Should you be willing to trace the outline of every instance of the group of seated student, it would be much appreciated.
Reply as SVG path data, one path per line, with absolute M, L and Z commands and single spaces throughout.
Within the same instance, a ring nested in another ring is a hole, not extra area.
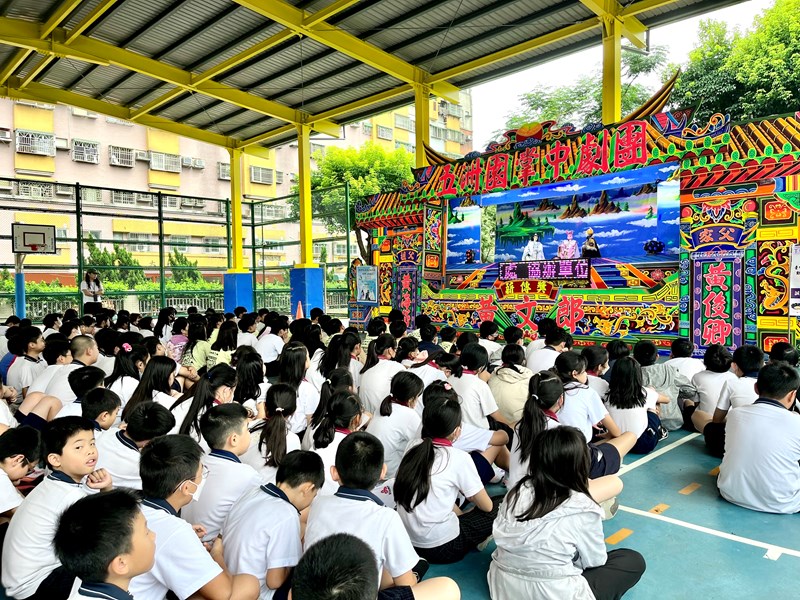
M 488 575 L 491 598 L 619 598 L 638 581 L 645 569 L 643 557 L 628 549 L 606 553 L 601 520 L 613 516 L 623 484 L 617 474 L 626 455 L 650 453 L 670 431 L 688 425 L 703 433 L 712 453 L 722 443 L 719 489 L 725 499 L 748 508 L 770 512 L 800 512 L 800 415 L 793 413 L 799 381 L 795 348 L 775 344 L 767 366 L 759 349 L 745 345 L 732 353 L 713 345 L 699 362 L 687 340 L 675 340 L 670 361 L 660 362 L 657 347 L 649 340 L 572 349 L 572 337 L 547 317 L 537 322 L 539 337 L 525 345 L 525 331 L 484 322 L 476 333 L 437 326 L 420 314 L 411 328 L 400 311 L 369 322 L 366 341 L 357 330 L 313 308 L 310 319 L 293 320 L 266 309 L 251 313 L 241 306 L 229 315 L 189 308 L 185 317 L 169 306 L 160 312 L 153 328 L 142 315 L 101 314 L 71 339 L 57 330 L 78 314 L 47 318 L 46 331 L 17 318 L 6 320 L 7 356 L 0 363 L 3 385 L 0 411 L 0 509 L 7 524 L 2 551 L 2 585 L 15 599 L 136 598 L 272 599 L 301 598 L 459 599 L 459 587 L 448 578 L 423 579 L 430 563 L 451 564 L 497 541 Z M 20 483 L 33 490 L 23 499 Z

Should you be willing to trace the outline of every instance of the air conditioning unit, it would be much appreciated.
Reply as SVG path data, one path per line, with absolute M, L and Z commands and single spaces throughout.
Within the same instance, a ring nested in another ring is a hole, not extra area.
M 141 193 L 136 193 L 135 196 L 136 201 L 140 203 L 152 204 L 154 201 L 154 197 L 149 194 Z
M 55 137 L 55 148 L 58 150 L 69 150 L 70 148 L 69 140 L 66 138 Z
M 181 198 L 180 203 L 182 208 L 183 207 L 194 207 L 195 205 L 195 199 L 193 198 Z
M 2 128 L 4 129 L 0 129 L 0 141 L 5 142 L 10 142 L 12 138 L 11 133 L 12 132 L 8 129 Z
M 56 184 L 56 195 L 73 196 L 73 188 L 71 185 L 61 184 Z
M 135 150 L 135 160 L 149 162 L 150 160 L 150 155 L 149 151 L 141 150 Z
M 192 167 L 198 169 L 204 169 L 205 167 L 205 163 L 204 159 L 199 158 L 195 158 L 193 159 L 192 160 Z
M 14 184 L 13 180 L 0 179 L 0 190 L 12 190 Z
M 183 167 L 190 168 L 192 167 L 192 158 L 190 157 L 182 157 L 181 159 L 181 163 Z
M 205 205 L 205 201 L 204 199 L 196 198 L 195 201 L 195 206 L 198 208 L 203 208 Z

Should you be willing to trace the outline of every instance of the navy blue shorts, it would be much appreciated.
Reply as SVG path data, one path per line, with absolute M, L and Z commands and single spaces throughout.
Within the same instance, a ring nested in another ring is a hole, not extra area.
M 619 452 L 616 447 L 607 443 L 598 444 L 590 443 L 588 445 L 590 450 L 591 462 L 589 478 L 592 479 L 603 476 L 617 473 L 621 466 L 621 458 Z
M 38 431 L 42 431 L 47 422 L 45 419 L 33 413 L 25 415 L 18 411 L 14 415 L 22 427 L 26 425 L 38 430 Z
M 414 600 L 414 595 L 410 586 L 393 586 L 379 591 L 378 596 L 378 600 Z
M 495 476 L 494 470 L 486 458 L 478 451 L 472 451 L 470 454 L 483 484 L 489 483 Z

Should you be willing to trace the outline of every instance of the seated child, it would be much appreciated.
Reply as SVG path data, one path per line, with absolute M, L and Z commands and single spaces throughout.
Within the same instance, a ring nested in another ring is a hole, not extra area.
M 691 381 L 696 374 L 704 370 L 705 366 L 702 360 L 697 358 L 693 358 L 694 347 L 691 341 L 687 338 L 678 338 L 672 341 L 670 359 L 665 362 L 665 364 L 675 369 L 683 375 L 687 380 Z
M 386 472 L 380 479 L 394 478 L 406 449 L 411 441 L 419 438 L 419 433 L 421 429 L 421 420 L 415 409 L 419 397 L 423 391 L 423 381 L 412 372 L 404 371 L 393 376 L 391 380 L 390 394 L 381 402 L 378 414 L 374 414 L 367 426 L 366 431 L 377 437 L 383 445 L 383 453 L 386 464 Z
M 140 575 L 131 581 L 129 592 L 136 600 L 164 600 L 169 590 L 182 600 L 190 597 L 208 600 L 229 598 L 254 600 L 258 595 L 258 582 L 250 575 L 232 575 L 225 566 L 221 539 L 217 538 L 208 550 L 198 538 L 204 531 L 202 527 L 191 525 L 177 515 L 180 510 L 201 496 L 207 473 L 201 461 L 202 451 L 198 443 L 187 435 L 167 435 L 155 439 L 142 449 L 140 464 L 143 497 L 142 509 L 149 527 L 156 535 L 155 563 L 149 572 Z
M 728 501 L 748 509 L 771 513 L 792 514 L 800 512 L 800 416 L 794 410 L 800 379 L 797 370 L 786 363 L 778 362 L 766 365 L 759 372 L 756 387 L 759 397 L 753 404 L 736 408 L 729 413 L 726 424 L 725 449 L 718 480 L 719 493 Z
M 302 552 L 302 534 L 300 513 L 310 506 L 324 482 L 322 460 L 314 452 L 298 450 L 286 455 L 278 468 L 275 484 L 265 484 L 248 491 L 231 508 L 222 527 L 225 559 L 233 571 L 257 577 L 260 587 L 260 600 L 270 600 L 279 589 L 285 598 L 286 586 L 293 567 L 299 562 Z
M 90 599 L 129 599 L 128 590 L 131 579 L 150 570 L 154 563 L 155 551 L 155 534 L 151 531 L 139 506 L 139 499 L 128 490 L 120 489 L 83 498 L 74 503 L 61 516 L 54 539 L 55 552 L 65 569 L 81 580 L 81 586 L 70 596 L 70 600 Z
M 0 436 L 0 518 L 10 518 L 24 499 L 16 488 L 20 482 L 39 461 L 41 451 L 40 444 L 40 436 L 38 431 L 29 427 L 21 427 L 8 430 Z
M 609 357 L 608 350 L 602 346 L 598 345 L 593 345 L 582 348 L 581 355 L 586 360 L 586 371 L 588 375 L 587 385 L 596 392 L 604 402 L 608 392 L 610 382 L 603 378 L 603 376 L 609 368 Z
M 304 541 L 306 550 L 322 539 L 336 533 L 350 533 L 366 542 L 376 554 L 378 561 L 377 566 L 382 588 L 414 586 L 424 572 L 420 573 L 419 559 L 398 514 L 370 492 L 381 479 L 385 479 L 387 467 L 383 460 L 383 447 L 379 439 L 367 432 L 355 432 L 346 437 L 338 447 L 336 457 L 336 466 L 332 467 L 334 479 L 341 484 L 334 496 L 321 497 L 312 504 Z M 349 517 L 357 513 L 360 517 L 354 520 Z M 423 563 L 423 569 L 427 571 L 427 565 Z
M 116 428 L 101 436 L 96 444 L 99 452 L 98 466 L 105 469 L 111 476 L 117 487 L 125 487 L 137 490 L 143 489 L 139 470 L 140 452 L 152 439 L 167 434 L 175 425 L 175 418 L 168 409 L 152 401 L 139 404 L 129 413 L 125 430 Z
M 641 340 L 634 345 L 633 356 L 641 366 L 643 375 L 643 382 L 646 387 L 650 387 L 668 398 L 669 402 L 660 405 L 660 418 L 664 427 L 670 431 L 680 429 L 684 424 L 683 408 L 685 402 L 692 403 L 696 402 L 696 390 L 692 385 L 689 379 L 676 369 L 664 363 L 657 363 L 659 356 L 657 347 L 650 340 Z
M 45 349 L 42 355 L 49 366 L 33 380 L 30 385 L 25 399 L 34 405 L 45 396 L 45 392 L 50 382 L 63 366 L 71 364 L 72 360 L 69 341 L 54 338 L 45 342 Z
M 204 413 L 200 420 L 201 433 L 211 449 L 210 453 L 204 458 L 204 465 L 208 472 L 203 495 L 183 509 L 181 517 L 189 523 L 202 525 L 207 531 L 202 538 L 204 542 L 212 542 L 218 536 L 226 515 L 235 501 L 252 488 L 257 487 L 262 483 L 258 473 L 249 465 L 241 463 L 239 457 L 249 449 L 251 436 L 248 427 L 248 412 L 241 404 L 234 402 L 214 406 Z
M 778 342 L 773 344 L 768 355 L 770 361 L 777 362 L 786 362 L 794 367 L 798 367 L 798 362 L 800 362 L 800 353 L 795 346 L 787 342 Z
M 696 431 L 703 433 L 706 425 L 712 421 L 713 415 L 722 391 L 727 382 L 739 379 L 731 370 L 732 356 L 728 349 L 720 344 L 712 344 L 707 347 L 703 358 L 705 369 L 696 374 L 692 379 L 692 383 L 697 391 L 697 405 L 691 411 L 691 419 Z
M 113 426 L 116 420 L 121 407 L 121 398 L 114 392 L 104 388 L 95 388 L 87 393 L 83 398 L 80 404 L 82 412 L 82 416 L 92 421 L 95 426 L 96 443 L 101 438 L 103 433 Z
M 459 561 L 470 551 L 476 548 L 482 550 L 490 541 L 491 529 L 501 498 L 490 498 L 483 486 L 474 462 L 466 452 L 453 447 L 453 441 L 460 437 L 462 418 L 461 408 L 458 400 L 447 400 L 426 403 L 423 415 L 422 442 L 408 451 L 402 461 L 395 482 L 394 493 L 398 513 L 419 556 L 433 563 L 451 563 Z M 455 506 L 460 494 L 475 504 L 475 508 L 463 513 Z
M 71 402 L 62 406 L 64 407 L 56 414 L 56 418 L 68 416 L 77 416 L 82 414 L 82 402 L 85 396 L 92 390 L 96 388 L 104 387 L 105 374 L 103 370 L 94 366 L 89 366 L 85 367 L 81 367 L 69 373 L 68 382 L 70 387 L 76 398 Z
M 579 430 L 571 427 L 558 427 L 541 432 L 534 440 L 532 452 L 537 458 L 534 469 L 511 490 L 500 508 L 493 530 L 498 549 L 493 553 L 488 576 L 491 599 L 498 600 L 517 598 L 599 600 L 620 598 L 639 581 L 645 569 L 644 558 L 633 550 L 621 549 L 607 552 L 601 520 L 603 512 L 591 496 L 588 488 L 589 456 L 585 440 Z M 577 470 L 564 469 L 564 465 L 576 465 Z
M 331 474 L 331 468 L 335 463 L 335 457 L 338 446 L 345 437 L 351 433 L 360 429 L 362 416 L 362 408 L 357 396 L 347 391 L 336 391 L 330 399 L 326 413 L 319 426 L 314 432 L 312 450 L 322 458 L 324 466 L 325 483 L 319 491 L 321 495 L 333 495 L 338 487 Z
M 46 424 L 42 432 L 43 455 L 52 472 L 30 493 L 19 507 L 11 521 L 4 541 L 2 557 L 2 582 L 8 595 L 21 600 L 32 598 L 36 600 L 64 600 L 69 596 L 74 579 L 62 566 L 52 547 L 52 543 L 60 514 L 68 507 L 87 494 L 87 489 L 109 490 L 112 485 L 111 477 L 102 469 L 95 470 L 98 455 L 94 442 L 94 426 L 90 421 L 81 417 L 66 417 Z M 86 487 L 81 483 L 86 477 Z
M 459 600 L 461 596 L 458 586 L 452 579 L 440 577 L 418 583 L 412 591 L 408 588 L 390 588 L 379 590 L 380 578 L 377 574 L 377 561 L 374 553 L 368 544 L 353 535 L 338 533 L 322 539 L 307 550 L 295 568 L 291 591 L 293 600 L 370 600 L 429 600 Z

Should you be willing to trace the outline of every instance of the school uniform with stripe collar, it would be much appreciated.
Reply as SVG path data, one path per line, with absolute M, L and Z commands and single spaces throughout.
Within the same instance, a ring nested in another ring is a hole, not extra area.
M 73 591 L 68 600 L 81 600 L 85 599 L 104 600 L 134 600 L 132 596 L 126 591 L 113 584 L 105 583 L 82 582 L 79 588 Z
M 269 569 L 296 567 L 303 553 L 301 538 L 300 514 L 282 490 L 273 484 L 265 484 L 246 492 L 230 509 L 222 527 L 225 563 L 232 573 L 253 575 L 258 579 L 260 586 L 259 600 L 270 600 L 276 592 L 266 586 L 266 574 Z
M 156 534 L 155 562 L 153 568 L 148 572 L 133 578 L 129 588 L 130 594 L 137 600 L 163 600 L 170 590 L 182 600 L 189 597 L 222 573 L 222 569 L 211 557 L 209 553 L 198 538 L 191 525 L 179 517 L 177 511 L 164 499 L 144 498 L 141 509 L 147 521 L 148 528 Z
M 52 542 L 60 516 L 67 508 L 88 494 L 90 490 L 60 471 L 53 471 L 31 492 L 19 507 L 9 525 L 3 546 L 2 561 L 2 583 L 8 595 L 21 600 L 34 595 L 42 584 L 61 564 L 55 554 Z
M 111 476 L 115 487 L 124 487 L 138 490 L 142 490 L 142 483 L 139 471 L 140 451 L 135 442 L 128 437 L 120 430 L 115 428 L 108 431 L 95 442 L 98 452 L 98 458 L 97 469 L 105 468 Z
M 338 491 L 332 496 L 316 498 L 311 507 L 305 537 L 306 550 L 323 538 L 339 533 L 347 533 L 360 539 L 370 546 L 377 558 L 379 578 L 385 568 L 392 577 L 398 577 L 412 570 L 420 560 L 397 512 L 385 506 L 381 500 L 369 491 L 343 487 L 339 487 Z
M 199 500 L 184 507 L 181 512 L 181 517 L 189 523 L 203 525 L 208 531 L 203 541 L 212 542 L 218 536 L 230 507 L 246 492 L 260 485 L 262 481 L 257 472 L 253 467 L 240 461 L 239 457 L 229 451 L 214 449 L 206 456 L 203 462 L 208 471 L 207 481 L 203 492 Z
M 46 370 L 48 366 L 46 361 L 40 357 L 34 358 L 27 355 L 23 355 L 10 366 L 7 376 L 7 382 L 10 387 L 14 387 L 17 391 L 15 402 L 17 405 L 23 401 L 22 390 L 29 387 L 34 380 Z

